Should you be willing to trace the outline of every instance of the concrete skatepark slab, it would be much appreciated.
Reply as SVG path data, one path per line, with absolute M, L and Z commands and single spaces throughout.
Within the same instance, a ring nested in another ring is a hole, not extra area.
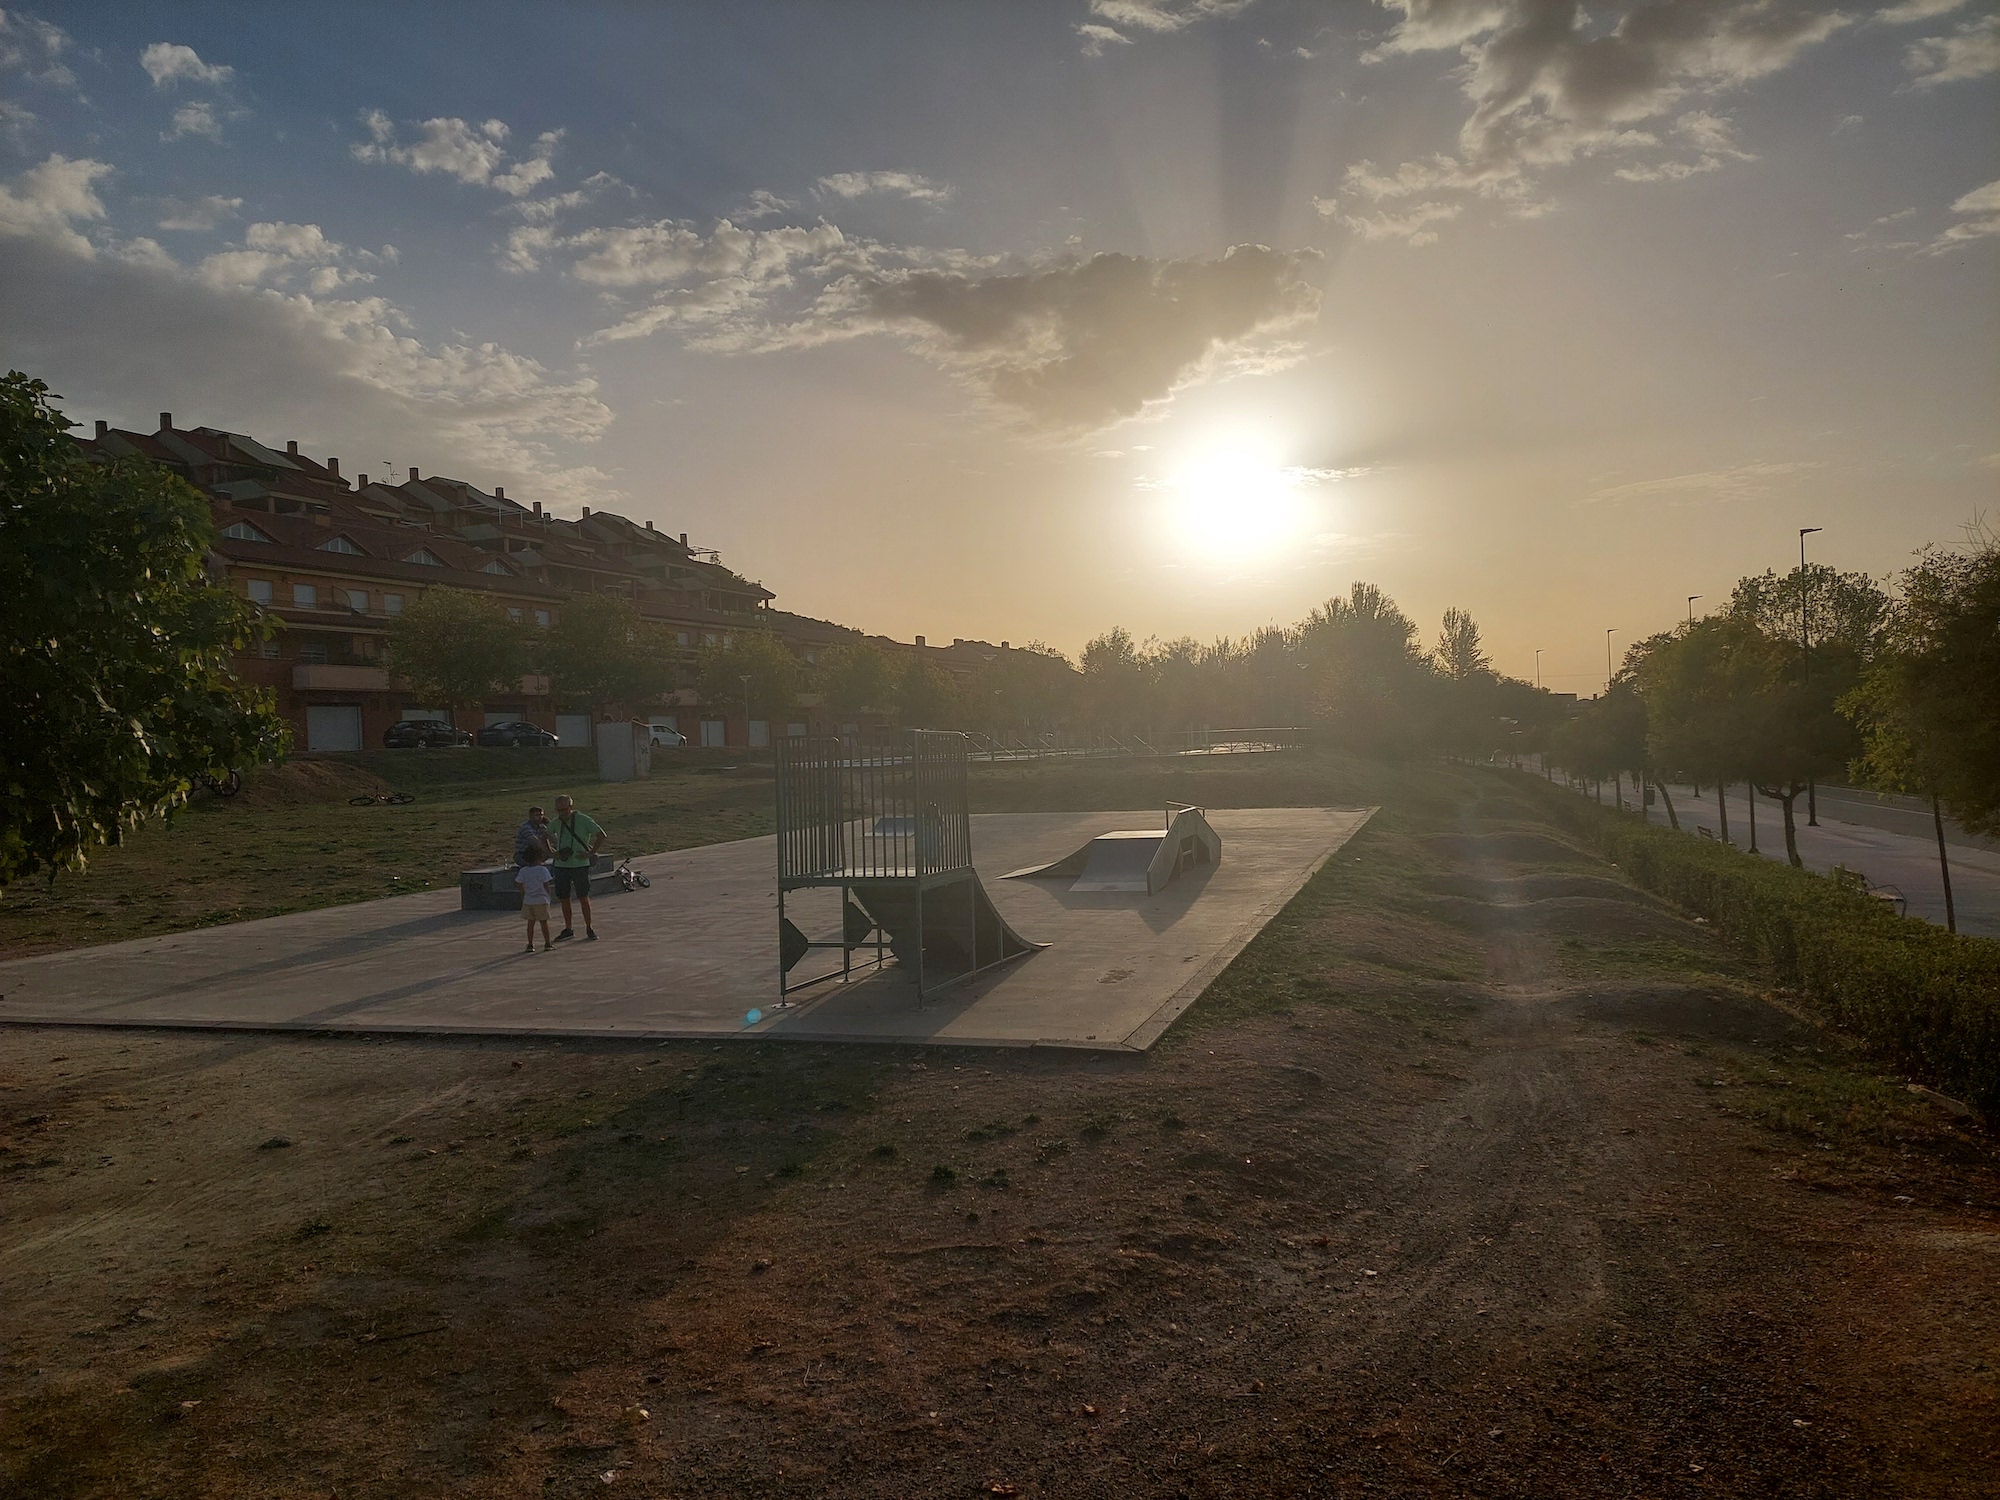
M 566 942 L 549 954 L 522 955 L 522 924 L 516 913 L 460 912 L 457 888 L 0 963 L 0 1023 L 467 1034 L 836 1040 L 973 1045 L 1055 1045 L 1125 1051 L 1148 1048 L 1329 856 L 1367 821 L 1371 810 L 1215 809 L 1208 815 L 1226 845 L 1222 864 L 1185 875 L 1156 896 L 1077 894 L 1044 883 L 994 878 L 1156 813 L 985 814 L 971 820 L 975 858 L 996 906 L 1021 934 L 1052 946 L 916 1003 L 913 985 L 895 967 L 813 987 L 777 1009 L 775 839 L 766 837 L 635 859 L 653 878 L 652 889 L 597 898 L 600 943 Z

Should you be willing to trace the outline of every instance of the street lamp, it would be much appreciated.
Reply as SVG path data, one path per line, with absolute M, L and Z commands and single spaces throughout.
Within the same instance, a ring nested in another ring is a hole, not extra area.
M 1539 691 L 1542 687 L 1542 678 L 1540 658 L 1542 654 L 1542 648 L 1535 648 L 1534 654 L 1535 662 L 1536 686 Z
M 1606 690 L 1607 696 L 1611 685 L 1613 674 L 1611 644 L 1611 637 L 1617 627 L 1613 627 L 1606 630 L 1606 655 L 1607 669 Z
M 1805 537 L 1823 530 L 1817 527 L 1799 528 L 1800 560 L 1802 662 L 1802 679 L 1809 684 L 1810 678 L 1809 602 L 1810 576 L 1807 571 Z M 1808 777 L 1808 826 L 1817 827 L 1816 804 L 1816 782 Z
M 1692 604 L 1698 600 L 1705 596 L 1696 595 L 1694 596 L 1687 596 L 1688 624 L 1692 625 Z
M 743 687 L 746 724 L 746 749 L 750 747 L 751 739 L 751 691 L 752 675 L 742 673 L 740 677 Z

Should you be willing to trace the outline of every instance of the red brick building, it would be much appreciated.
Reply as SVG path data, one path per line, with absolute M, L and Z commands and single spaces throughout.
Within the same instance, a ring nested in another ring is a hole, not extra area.
M 590 743 L 590 715 L 583 705 L 565 703 L 545 676 L 524 676 L 518 690 L 469 711 L 418 702 L 381 664 L 390 621 L 425 589 L 446 586 L 493 595 L 524 626 L 548 626 L 576 594 L 614 592 L 631 600 L 643 618 L 667 628 L 687 666 L 704 646 L 731 644 L 738 633 L 769 629 L 809 666 L 827 646 L 866 639 L 894 653 L 920 652 L 962 677 L 1010 647 L 960 640 L 948 649 L 904 644 L 772 608 L 774 595 L 723 565 L 718 554 L 620 515 L 586 508 L 572 521 L 463 481 L 409 472 L 402 483 L 342 474 L 338 459 L 314 460 L 290 443 L 281 451 L 215 428 L 177 429 L 164 412 L 157 432 L 142 435 L 100 423 L 81 447 L 94 458 L 140 457 L 171 467 L 211 498 L 217 534 L 211 565 L 228 586 L 268 612 L 283 626 L 257 656 L 238 659 L 243 679 L 272 689 L 301 750 L 375 748 L 390 725 L 404 718 L 454 719 L 463 730 L 520 718 L 557 732 L 566 745 Z M 674 724 L 691 744 L 757 745 L 776 735 L 830 732 L 840 727 L 810 694 L 783 725 L 747 721 L 741 704 L 703 704 L 691 688 L 646 708 L 653 722 Z

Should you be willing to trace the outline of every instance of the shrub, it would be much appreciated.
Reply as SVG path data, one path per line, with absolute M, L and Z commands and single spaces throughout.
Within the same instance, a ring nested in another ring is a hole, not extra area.
M 1898 916 L 1850 878 L 1828 877 L 1758 858 L 1721 844 L 1649 825 L 1533 782 L 1555 820 L 1595 845 L 1638 885 L 1676 904 L 1757 953 L 1770 967 L 1777 982 L 1818 1014 L 1849 1031 L 1907 1072 L 1978 1107 L 1990 1119 L 2000 1118 L 2000 943 L 1954 934 L 1922 921 Z

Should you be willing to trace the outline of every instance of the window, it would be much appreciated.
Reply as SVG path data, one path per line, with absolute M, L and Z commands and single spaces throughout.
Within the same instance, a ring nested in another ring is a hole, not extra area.
M 552 622 L 551 612 L 545 609 L 536 609 L 534 613 L 534 619 L 537 627 L 548 628 Z
M 718 638 L 713 632 L 704 632 L 702 638 L 702 643 L 704 647 L 715 647 L 718 643 Z
M 262 531 L 245 521 L 238 520 L 227 527 L 220 534 L 222 538 L 269 544 L 272 539 Z
M 366 613 L 368 609 L 368 595 L 365 590 L 355 589 L 348 589 L 345 594 L 345 601 L 348 608 L 355 613 Z
M 268 638 L 260 642 L 260 656 L 269 659 L 276 659 L 279 655 L 279 642 L 274 638 Z
M 403 596 L 399 594 L 383 594 L 383 613 L 392 615 L 401 613 L 403 608 Z
M 817 650 L 809 649 L 804 652 L 804 659 L 808 665 L 817 665 Z
M 294 607 L 309 609 L 318 608 L 318 594 L 316 585 L 295 583 L 292 587 L 292 600 Z
M 313 641 L 300 644 L 297 660 L 306 664 L 326 664 L 329 655 L 325 642 Z
M 319 545 L 317 550 L 354 555 L 366 555 L 361 548 L 345 535 L 337 535 Z
M 523 614 L 521 609 L 517 607 L 508 607 L 507 614 L 510 622 L 517 624 L 522 623 L 523 619 Z
M 734 647 L 734 638 L 733 633 L 724 633 L 722 640 L 722 644 L 726 650 Z
M 273 588 L 269 580 L 247 580 L 246 588 L 247 596 L 252 602 L 268 605 L 273 601 Z
M 485 565 L 481 571 L 487 574 L 512 577 L 512 570 L 496 558 Z
M 402 559 L 407 562 L 425 566 L 444 567 L 443 561 L 428 549 L 421 547 L 414 552 Z

